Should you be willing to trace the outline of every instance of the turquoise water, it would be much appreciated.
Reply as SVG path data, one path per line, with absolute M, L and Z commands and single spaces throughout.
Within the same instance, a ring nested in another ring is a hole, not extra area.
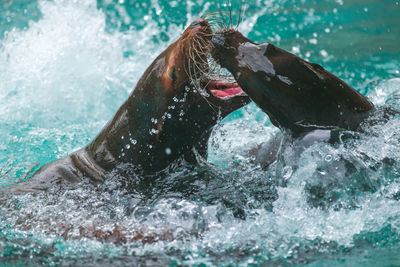
M 217 126 L 210 141 L 209 166 L 182 169 L 165 177 L 161 177 L 139 192 L 131 176 L 118 171 L 102 185 L 81 184 L 62 191 L 51 190 L 45 194 L 18 196 L 1 196 L 0 231 L 0 265 L 91 265 L 134 265 L 255 266 L 259 265 L 364 266 L 389 266 L 400 265 L 400 125 L 400 120 L 396 118 L 383 125 L 371 127 L 360 138 L 341 145 L 318 144 L 306 150 L 301 156 L 267 172 L 252 165 L 246 153 L 248 149 L 268 139 L 277 132 L 263 112 L 252 104 L 227 118 Z M 69 1 L 6 1 L 0 1 L 0 183 L 4 187 L 24 179 L 25 173 L 80 148 L 92 140 L 127 97 L 146 68 L 159 53 L 181 34 L 186 25 L 197 17 L 217 10 L 215 3 L 208 1 Z M 386 104 L 399 107 L 400 73 L 400 2 L 391 0 L 338 0 L 334 1 L 290 0 L 264 1 L 249 1 L 245 19 L 239 29 L 256 42 L 268 41 L 311 61 L 321 64 L 367 96 L 378 106 Z M 173 236 L 173 240 L 160 239 L 150 244 L 133 241 L 117 244 L 89 239 L 77 239 L 80 227 L 91 227 L 111 231 L 117 227 L 124 228 L 129 234 L 139 230 L 151 236 L 161 236 L 166 232 Z M 331 166 L 345 158 L 351 165 L 347 173 L 337 173 Z M 70 227 L 66 240 L 59 235 L 65 233 L 64 224 Z M 284 185 L 275 181 L 285 179 Z

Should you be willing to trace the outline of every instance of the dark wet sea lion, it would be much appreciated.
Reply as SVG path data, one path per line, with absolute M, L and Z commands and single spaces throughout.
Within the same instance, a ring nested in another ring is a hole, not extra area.
M 381 186 L 374 178 L 370 179 L 370 170 L 374 168 L 372 162 L 383 168 L 394 169 L 396 160 L 386 157 L 379 162 L 365 154 L 336 153 L 333 159 L 323 158 L 318 163 L 318 155 L 327 148 L 322 144 L 305 151 L 316 143 L 329 143 L 335 147 L 339 145 L 342 149 L 351 151 L 358 142 L 350 140 L 368 138 L 369 125 L 384 124 L 400 112 L 390 107 L 374 107 L 370 101 L 340 79 L 317 64 L 311 63 L 271 44 L 256 44 L 235 30 L 228 29 L 217 32 L 212 39 L 215 49 L 213 55 L 220 64 L 231 72 L 240 86 L 261 109 L 268 114 L 273 124 L 283 131 L 250 152 L 251 158 L 264 169 L 268 169 L 276 184 L 285 187 L 293 175 L 304 184 L 304 196 L 311 207 L 340 209 L 357 207 L 351 200 L 354 192 L 377 192 Z M 316 168 L 309 166 L 304 164 L 315 164 Z
M 261 109 L 266 112 L 274 125 L 280 128 L 283 132 L 267 142 L 252 150 L 250 154 L 258 159 L 255 161 L 265 168 L 275 161 L 278 152 L 281 148 L 280 141 L 284 137 L 288 142 L 283 143 L 299 151 L 297 155 L 306 148 L 319 141 L 335 143 L 341 140 L 345 136 L 354 136 L 345 131 L 362 131 L 360 125 L 364 122 L 372 124 L 386 119 L 399 112 L 390 108 L 376 109 L 369 100 L 336 76 L 327 71 L 320 65 L 306 61 L 295 55 L 268 43 L 258 44 L 246 38 L 239 32 L 232 29 L 222 29 L 213 36 L 212 41 L 214 46 L 213 57 L 232 74 L 240 86 Z
M 221 81 L 210 81 L 203 74 L 208 68 L 206 57 L 211 38 L 212 31 L 207 21 L 202 18 L 194 22 L 186 29 L 181 37 L 158 56 L 145 72 L 139 81 L 135 89 L 119 109 L 114 117 L 93 141 L 85 147 L 61 159 L 45 165 L 25 183 L 12 187 L 11 191 L 27 191 L 44 190 L 54 185 L 68 181 L 76 182 L 89 177 L 92 181 L 99 182 L 104 180 L 108 171 L 113 170 L 119 163 L 129 163 L 145 173 L 155 173 L 182 159 L 190 163 L 195 163 L 198 157 L 207 157 L 207 143 L 213 127 L 223 117 L 248 103 L 249 99 L 235 83 L 228 83 Z M 204 90 L 198 90 L 200 85 Z
M 262 110 L 267 113 L 274 125 L 289 132 L 295 136 L 314 129 L 337 128 L 354 131 L 358 130 L 361 122 L 367 117 L 374 108 L 371 102 L 336 76 L 330 73 L 318 64 L 308 62 L 295 55 L 268 43 L 258 44 L 251 41 L 235 30 L 226 29 L 216 33 L 212 39 L 215 49 L 214 56 L 222 66 L 228 69 L 234 76 L 239 85 Z

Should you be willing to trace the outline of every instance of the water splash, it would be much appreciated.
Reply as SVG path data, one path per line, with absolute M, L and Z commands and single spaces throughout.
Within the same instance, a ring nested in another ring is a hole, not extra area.
M 248 155 L 250 148 L 269 139 L 277 132 L 264 113 L 252 104 L 223 121 L 215 130 L 210 141 L 209 162 L 207 166 L 193 168 L 188 166 L 150 182 L 132 173 L 124 166 L 112 173 L 103 185 L 75 184 L 62 190 L 55 188 L 46 193 L 18 196 L 1 196 L 0 255 L 10 263 L 26 260 L 29 264 L 99 264 L 130 265 L 206 264 L 210 265 L 295 264 L 357 255 L 359 251 L 375 252 L 374 248 L 398 249 L 399 239 L 399 139 L 400 121 L 396 117 L 384 124 L 367 128 L 366 135 L 339 145 L 315 144 L 295 159 L 265 171 L 254 165 Z M 57 1 L 40 1 L 37 7 L 42 15 L 31 19 L 27 28 L 13 28 L 0 42 L 0 159 L 2 184 L 12 183 L 38 161 L 40 165 L 62 156 L 88 143 L 126 98 L 140 76 L 156 55 L 181 33 L 188 21 L 204 11 L 202 5 L 212 7 L 212 3 L 187 1 L 181 6 L 163 1 L 144 1 L 140 6 L 131 6 L 127 3 L 84 1 Z M 338 3 L 330 3 L 328 12 L 310 9 L 310 3 L 293 5 L 291 1 L 254 1 L 240 29 L 257 41 L 274 41 L 286 48 L 297 47 L 299 55 L 324 60 L 328 69 L 353 82 L 379 106 L 385 104 L 397 106 L 398 78 L 388 79 L 397 75 L 398 63 L 390 52 L 390 41 L 386 45 L 389 57 L 378 53 L 366 56 L 367 47 L 357 48 L 349 44 L 341 13 L 347 20 L 347 9 L 329 12 L 340 7 Z M 337 27 L 329 26 L 331 30 L 325 31 L 329 15 Z M 318 45 L 310 44 L 309 39 L 316 39 Z M 350 52 L 342 53 L 344 45 Z M 361 56 L 353 57 L 359 49 Z M 302 32 L 297 38 L 295 32 Z

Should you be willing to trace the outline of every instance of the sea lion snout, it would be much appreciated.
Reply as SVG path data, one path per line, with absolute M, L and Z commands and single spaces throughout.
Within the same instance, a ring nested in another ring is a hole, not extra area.
M 256 45 L 258 44 L 252 42 L 246 38 L 239 32 L 233 29 L 223 29 L 216 32 L 212 37 L 211 42 L 213 46 L 212 53 L 213 58 L 222 66 L 230 71 L 235 77 L 235 73 L 238 71 L 237 66 L 238 48 L 242 44 L 246 42 Z
M 230 43 L 234 40 L 233 35 L 238 32 L 232 29 L 223 29 L 218 31 L 213 35 L 212 39 L 212 43 L 216 49 L 228 49 L 234 44 Z
M 226 40 L 226 38 L 224 34 L 220 32 L 216 32 L 212 38 L 212 44 L 213 44 L 215 48 L 220 49 L 224 48 Z
M 214 50 L 212 54 L 215 60 L 224 68 L 231 72 L 239 85 L 261 109 L 268 114 L 273 124 L 281 128 L 288 130 L 294 135 L 313 129 L 335 127 L 350 130 L 357 130 L 361 122 L 368 116 L 368 111 L 374 107 L 365 97 L 352 88 L 339 78 L 327 71 L 319 65 L 305 60 L 287 51 L 268 43 L 258 44 L 244 37 L 240 32 L 229 30 L 219 30 L 212 39 Z
M 204 19 L 200 19 L 202 18 L 198 19 L 195 21 L 191 23 L 190 28 L 191 29 L 193 29 L 199 26 L 202 27 L 204 27 L 209 26 L 208 22 Z

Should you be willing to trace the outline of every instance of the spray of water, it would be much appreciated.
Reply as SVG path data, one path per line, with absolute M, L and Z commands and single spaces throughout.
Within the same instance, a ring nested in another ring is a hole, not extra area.
M 123 265 L 142 264 L 217 264 L 292 263 L 302 263 L 319 255 L 344 253 L 359 248 L 384 245 L 399 239 L 400 211 L 399 156 L 399 121 L 396 117 L 383 125 L 365 126 L 368 134 L 342 144 L 315 144 L 294 160 L 278 163 L 266 172 L 252 164 L 247 152 L 253 146 L 267 140 L 277 132 L 263 112 L 252 104 L 221 123 L 210 138 L 209 166 L 183 168 L 151 182 L 136 179 L 122 167 L 116 170 L 100 185 L 81 183 L 35 195 L 1 196 L 0 255 L 11 261 L 32 257 L 31 263 L 84 265 L 85 261 Z M 95 1 L 80 2 L 55 0 L 38 2 L 42 17 L 37 21 L 30 21 L 28 29 L 12 29 L 0 42 L 0 155 L 2 183 L 10 183 L 37 162 L 41 165 L 87 144 L 112 115 L 129 93 L 147 66 L 169 43 L 153 37 L 166 34 L 170 40 L 178 38 L 185 25 L 171 25 L 162 31 L 153 20 L 147 19 L 140 29 L 108 31 L 105 12 L 98 9 Z M 398 78 L 375 84 L 369 96 L 374 103 L 396 105 L 396 95 L 400 87 Z M 261 17 L 273 14 L 276 9 L 271 1 L 258 2 L 259 9 L 241 18 L 240 30 L 253 34 L 255 25 Z M 152 1 L 156 15 L 162 15 L 163 10 L 159 1 Z M 9 167 L 25 167 L 20 174 L 9 172 Z M 187 12 L 190 19 L 197 17 L 198 13 Z M 129 24 L 131 16 L 122 20 Z M 187 8 L 196 9 L 192 2 Z M 200 8 L 200 15 L 208 13 Z

